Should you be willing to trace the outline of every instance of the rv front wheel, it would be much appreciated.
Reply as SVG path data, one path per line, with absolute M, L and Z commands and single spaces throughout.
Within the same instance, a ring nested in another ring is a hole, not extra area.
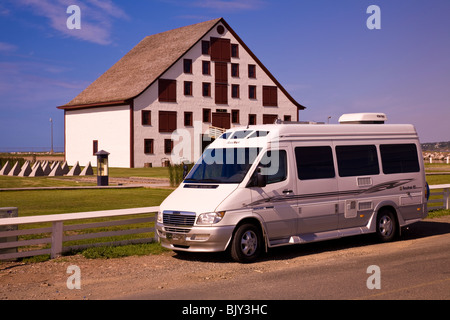
M 397 225 L 396 220 L 393 213 L 390 210 L 384 209 L 378 213 L 377 220 L 377 227 L 376 231 L 379 239 L 383 242 L 391 241 L 395 238 L 397 231 Z
M 246 223 L 238 227 L 234 235 L 231 245 L 231 255 L 234 260 L 240 262 L 247 263 L 255 261 L 259 255 L 261 251 L 262 247 L 262 238 L 260 230 L 254 224 L 250 224 Z

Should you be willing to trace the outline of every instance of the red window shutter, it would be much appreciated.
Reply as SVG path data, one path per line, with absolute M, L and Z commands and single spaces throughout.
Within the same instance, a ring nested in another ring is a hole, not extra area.
M 218 83 L 228 83 L 228 82 L 227 63 L 219 62 L 215 62 L 215 82 Z
M 278 106 L 277 97 L 277 87 L 275 86 L 263 86 L 263 106 Z
M 170 102 L 176 102 L 176 80 L 170 80 L 169 86 L 168 89 L 168 98 Z
M 231 46 L 230 39 L 221 38 L 217 38 L 211 37 L 211 46 L 210 50 L 211 54 L 211 61 L 230 62 L 231 60 Z
M 212 126 L 213 126 L 226 129 L 230 129 L 231 125 L 230 118 L 231 113 L 213 112 L 212 115 Z
M 176 122 L 177 116 L 177 112 L 173 111 L 159 111 L 159 132 L 172 132 L 176 130 L 177 129 Z
M 175 112 L 170 112 L 169 115 L 169 131 L 172 132 L 176 130 L 177 128 L 177 122 L 176 124 L 177 118 L 177 113 Z
M 159 101 L 162 102 L 176 102 L 176 80 L 163 79 L 159 79 L 158 83 L 158 87 Z
M 216 83 L 215 86 L 215 103 L 218 104 L 226 104 L 228 103 L 227 96 L 227 84 L 222 84 Z
M 263 114 L 263 124 L 273 124 L 278 117 L 278 115 L 274 114 Z

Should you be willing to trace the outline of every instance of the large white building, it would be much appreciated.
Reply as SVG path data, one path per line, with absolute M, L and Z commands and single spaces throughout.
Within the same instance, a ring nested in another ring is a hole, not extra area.
M 110 153 L 109 161 L 110 167 L 143 167 L 147 165 L 157 166 L 184 161 L 195 161 L 203 149 L 217 134 L 219 128 L 226 129 L 235 126 L 272 123 L 277 119 L 297 121 L 299 111 L 305 108 L 296 102 L 223 19 L 219 18 L 146 37 L 120 60 L 70 102 L 57 108 L 64 110 L 65 120 L 65 153 L 67 162 L 72 165 L 79 161 L 81 165 L 89 161 L 96 164 L 96 152 L 103 149 Z

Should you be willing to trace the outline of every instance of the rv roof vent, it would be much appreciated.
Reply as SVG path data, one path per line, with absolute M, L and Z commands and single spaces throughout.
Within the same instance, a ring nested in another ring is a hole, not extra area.
M 354 113 L 350 114 L 346 114 L 342 115 L 339 119 L 339 123 L 344 124 L 384 124 L 387 120 L 387 116 L 383 113 Z

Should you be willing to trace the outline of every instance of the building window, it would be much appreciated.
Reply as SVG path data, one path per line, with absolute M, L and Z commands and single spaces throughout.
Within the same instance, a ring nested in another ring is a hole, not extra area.
M 144 139 L 144 153 L 147 154 L 154 154 L 154 139 Z
M 151 125 L 151 111 L 147 110 L 142 110 L 141 117 L 141 124 L 144 125 Z
M 277 99 L 277 87 L 275 86 L 263 86 L 263 106 L 278 106 Z
M 249 88 L 249 99 L 256 99 L 256 86 L 252 85 L 250 85 Z
M 250 65 L 252 64 L 248 65 L 248 77 L 251 78 L 256 78 L 256 65 Z
M 159 132 L 167 132 L 171 133 L 177 129 L 177 112 L 175 111 L 159 111 Z
M 163 79 L 159 79 L 158 84 L 159 101 L 162 102 L 176 102 L 176 80 Z
M 279 115 L 273 114 L 263 114 L 263 124 L 272 124 L 277 120 L 278 116 Z
M 291 115 L 284 115 L 284 119 L 282 120 L 287 121 L 291 121 Z
M 233 123 L 239 123 L 239 110 L 232 110 L 231 114 L 232 122 Z
M 192 126 L 193 124 L 193 112 L 184 112 L 184 125 L 187 126 Z
M 202 88 L 203 96 L 206 97 L 211 97 L 211 84 L 209 83 L 204 82 L 203 84 L 202 82 Z
M 204 108 L 203 111 L 203 116 L 202 114 L 203 122 L 211 123 L 209 122 L 211 122 L 211 109 Z
M 239 45 L 237 44 L 231 44 L 231 57 L 235 58 L 239 58 Z
M 222 84 L 216 83 L 215 86 L 215 103 L 218 104 L 226 104 L 228 103 L 227 94 L 227 84 Z
M 210 42 L 208 41 L 202 41 L 202 54 L 206 55 L 210 55 Z
M 231 64 L 231 76 L 234 77 L 239 77 L 239 64 Z
M 164 153 L 167 154 L 171 154 L 173 149 L 173 140 L 169 139 L 164 139 Z
M 233 84 L 232 87 L 232 98 L 239 98 L 240 96 L 239 89 L 239 85 L 235 84 Z
M 256 114 L 249 114 L 248 120 L 248 124 L 251 125 L 256 125 Z
M 211 74 L 210 65 L 210 61 L 202 61 L 202 74 L 205 75 L 209 75 Z
M 184 81 L 184 95 L 188 96 L 192 96 L 192 89 L 193 83 L 190 81 Z
M 98 151 L 98 140 L 93 140 L 93 155 L 95 155 Z
M 184 59 L 183 62 L 184 73 L 187 73 L 192 74 L 192 59 Z

